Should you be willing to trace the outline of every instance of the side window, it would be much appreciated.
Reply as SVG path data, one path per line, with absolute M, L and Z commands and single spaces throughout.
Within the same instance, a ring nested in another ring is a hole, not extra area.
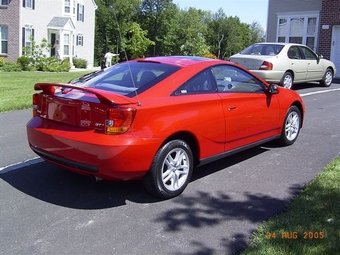
M 317 56 L 309 49 L 305 47 L 300 47 L 300 48 L 303 53 L 305 57 L 305 59 L 312 60 L 316 60 L 317 58 Z
M 219 65 L 221 66 L 216 66 L 212 68 L 214 78 L 215 77 L 218 89 L 218 92 L 233 92 L 254 93 L 260 93 L 264 92 L 265 85 L 256 78 L 247 72 L 237 67 L 229 65 Z
M 298 46 L 293 46 L 289 48 L 288 53 L 288 57 L 291 59 L 302 59 Z
M 185 94 L 193 94 L 210 93 L 215 92 L 217 91 L 216 84 L 212 76 L 210 68 L 205 70 L 197 74 L 182 85 L 175 93 L 176 95 Z

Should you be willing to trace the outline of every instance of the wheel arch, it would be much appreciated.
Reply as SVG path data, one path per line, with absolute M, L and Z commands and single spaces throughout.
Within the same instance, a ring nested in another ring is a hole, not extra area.
M 330 69 L 332 71 L 333 77 L 334 79 L 335 72 L 334 68 L 332 66 L 328 66 L 325 70 L 326 73 L 327 69 Z
M 291 74 L 293 78 L 293 82 L 295 79 L 295 72 L 291 69 L 289 69 L 285 71 L 284 74 L 288 72 L 291 73 Z M 283 77 L 282 76 L 282 78 L 283 78 Z
M 303 107 L 301 103 L 302 102 L 296 101 L 290 106 L 295 106 L 299 109 L 301 117 L 300 128 L 302 128 L 304 119 L 304 113 L 305 115 Z
M 191 133 L 187 131 L 180 131 L 182 132 L 178 132 L 171 135 L 162 143 L 160 147 L 161 147 L 170 141 L 178 139 L 185 141 L 189 146 L 193 155 L 194 165 L 195 166 L 197 166 L 199 163 L 199 150 L 200 152 L 199 144 L 195 136 Z

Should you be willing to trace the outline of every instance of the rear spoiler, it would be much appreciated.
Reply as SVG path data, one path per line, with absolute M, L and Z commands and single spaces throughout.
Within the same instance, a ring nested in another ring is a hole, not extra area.
M 138 103 L 135 101 L 133 101 L 129 98 L 125 96 L 114 93 L 92 88 L 76 86 L 74 85 L 59 83 L 38 83 L 34 85 L 34 90 L 38 91 L 42 90 L 44 94 L 50 95 L 54 95 L 57 89 L 55 88 L 62 88 L 73 89 L 82 91 L 90 93 L 95 95 L 101 103 L 110 104 L 125 104 Z

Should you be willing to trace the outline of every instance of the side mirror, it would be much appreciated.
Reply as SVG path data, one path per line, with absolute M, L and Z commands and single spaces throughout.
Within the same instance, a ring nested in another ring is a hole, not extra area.
M 278 94 L 279 92 L 278 85 L 274 84 L 270 84 L 268 88 L 268 93 L 271 94 Z

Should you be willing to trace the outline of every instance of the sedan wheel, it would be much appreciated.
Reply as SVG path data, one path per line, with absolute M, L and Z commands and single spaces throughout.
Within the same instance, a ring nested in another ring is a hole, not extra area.
M 285 88 L 290 89 L 292 89 L 293 85 L 293 77 L 291 73 L 290 72 L 286 72 L 282 78 L 280 84 L 282 86 Z
M 332 84 L 333 78 L 333 71 L 332 73 L 331 69 L 328 68 L 325 73 L 322 80 L 320 82 L 321 85 L 327 87 L 328 87 Z
M 143 180 L 146 189 L 152 194 L 161 198 L 166 199 L 174 197 L 180 194 L 186 187 L 191 178 L 193 167 L 193 158 L 191 150 L 187 143 L 181 140 L 173 140 L 164 145 L 157 153 L 149 171 L 146 175 Z
M 291 106 L 286 116 L 285 120 L 283 124 L 280 142 L 283 145 L 290 145 L 294 143 L 298 137 L 301 125 L 300 121 L 301 119 L 301 114 L 299 110 L 296 106 Z

